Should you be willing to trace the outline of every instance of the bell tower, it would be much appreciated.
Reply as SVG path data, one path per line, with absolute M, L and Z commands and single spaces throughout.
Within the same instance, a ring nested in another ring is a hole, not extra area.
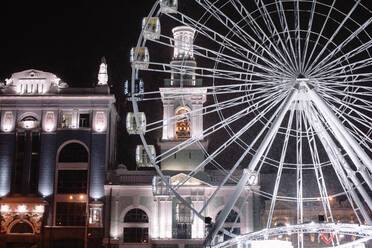
M 207 89 L 202 86 L 202 79 L 197 79 L 194 73 L 197 64 L 194 57 L 193 44 L 195 30 L 189 27 L 183 26 L 178 26 L 172 30 L 174 38 L 174 46 L 173 57 L 171 63 L 172 68 L 171 79 L 164 79 L 164 87 L 160 88 L 163 105 L 163 127 L 162 138 L 160 142 L 160 146 L 162 153 L 168 151 L 173 154 L 172 148 L 188 139 L 198 140 L 182 150 L 163 160 L 161 166 L 162 170 L 166 170 L 189 171 L 193 169 L 204 160 L 204 155 L 200 148 L 200 144 L 206 146 L 203 136 L 203 122 L 202 107 L 206 100 Z

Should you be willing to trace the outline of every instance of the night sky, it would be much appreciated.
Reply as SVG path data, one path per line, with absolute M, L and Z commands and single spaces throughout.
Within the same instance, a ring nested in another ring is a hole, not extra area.
M 129 62 L 129 49 L 136 43 L 141 27 L 141 19 L 150 11 L 153 1 L 148 0 L 132 1 L 36 1 L 2 1 L 0 15 L 1 38 L 0 53 L 1 63 L 0 80 L 10 77 L 11 73 L 32 68 L 47 71 L 54 73 L 72 86 L 90 86 L 97 81 L 97 72 L 101 57 L 105 56 L 108 62 L 111 84 L 119 84 L 129 76 L 130 67 Z

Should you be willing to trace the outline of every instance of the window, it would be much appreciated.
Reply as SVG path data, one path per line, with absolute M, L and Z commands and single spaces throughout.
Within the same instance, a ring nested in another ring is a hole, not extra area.
M 192 228 L 193 217 L 193 213 L 190 208 L 188 208 L 185 204 L 181 203 L 178 203 L 176 207 L 176 223 L 177 221 L 176 237 L 174 238 L 183 239 L 189 239 L 191 238 Z
M 59 170 L 58 173 L 58 182 L 57 193 L 60 194 L 72 194 L 87 193 L 87 170 Z
M 188 208 L 185 204 L 181 203 L 178 203 L 176 207 L 176 219 L 177 223 L 192 223 L 193 221 L 193 214 L 190 208 Z
M 131 243 L 148 243 L 148 228 L 124 228 L 124 242 Z
M 176 124 L 175 129 L 176 135 L 176 139 L 181 139 L 190 138 L 191 134 L 190 125 L 190 117 L 188 109 L 182 108 L 176 112 Z
M 71 128 L 73 127 L 72 122 L 72 113 L 70 112 L 65 112 L 62 114 L 61 127 L 64 128 Z
M 142 210 L 137 208 L 131 210 L 125 215 L 124 220 L 125 223 L 148 223 L 148 217 L 146 213 Z
M 149 221 L 147 214 L 142 210 L 137 208 L 131 210 L 125 215 L 124 220 L 125 225 L 124 230 L 124 242 L 133 243 L 148 243 L 148 239 Z
M 81 113 L 79 116 L 79 127 L 82 128 L 89 128 L 90 126 L 90 114 L 88 113 Z
M 74 203 L 58 202 L 56 205 L 56 223 L 54 223 L 58 226 L 84 226 L 85 224 L 86 208 L 86 204 L 84 203 Z
M 90 207 L 89 224 L 101 224 L 101 208 L 95 207 L 91 208 Z
M 88 162 L 88 153 L 84 146 L 78 143 L 70 143 L 66 145 L 65 145 L 61 151 L 60 150 L 59 158 L 59 162 L 74 163 L 84 163 Z

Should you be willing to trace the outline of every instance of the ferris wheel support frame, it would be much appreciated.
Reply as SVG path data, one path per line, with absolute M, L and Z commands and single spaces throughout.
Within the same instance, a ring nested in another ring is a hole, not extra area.
M 349 183 L 348 177 L 351 179 L 355 187 L 366 201 L 371 201 L 369 196 L 363 187 L 361 183 L 354 173 L 351 173 L 352 171 L 349 164 L 345 161 L 341 161 L 342 156 L 336 145 L 330 136 L 313 109 L 309 107 L 305 113 L 307 118 L 312 121 L 310 123 L 315 131 L 316 131 L 324 148 L 329 156 L 329 158 L 338 176 L 340 181 L 350 194 L 352 199 L 348 199 L 355 212 L 356 210 L 353 205 L 352 200 L 354 200 L 356 204 L 364 219 L 366 220 L 367 224 L 372 225 L 372 222 L 366 210 L 350 182 Z
M 213 226 L 205 240 L 205 245 L 210 245 L 222 227 L 231 210 L 235 204 L 252 174 L 261 158 L 271 141 L 274 136 L 279 129 L 281 123 L 290 107 L 293 100 L 297 94 L 298 90 L 294 87 L 290 92 L 286 99 L 282 104 L 279 109 L 281 109 L 279 113 L 265 137 L 257 151 L 250 162 L 248 169 L 244 170 L 243 175 L 239 181 L 233 193 L 229 199 L 226 205 L 219 216 L 217 217 L 216 222 Z

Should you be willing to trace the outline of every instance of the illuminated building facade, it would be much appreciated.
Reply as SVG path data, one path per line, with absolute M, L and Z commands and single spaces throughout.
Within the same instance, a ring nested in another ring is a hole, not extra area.
M 83 247 L 84 242 L 88 242 L 90 248 L 101 242 L 103 231 L 103 212 L 104 184 L 106 167 L 114 158 L 115 135 L 117 114 L 114 106 L 115 98 L 110 92 L 107 83 L 107 64 L 102 60 L 96 86 L 92 88 L 71 88 L 54 74 L 37 70 L 28 70 L 12 74 L 0 87 L 0 218 L 1 222 L 0 247 L 29 247 L 33 244 L 44 247 Z

